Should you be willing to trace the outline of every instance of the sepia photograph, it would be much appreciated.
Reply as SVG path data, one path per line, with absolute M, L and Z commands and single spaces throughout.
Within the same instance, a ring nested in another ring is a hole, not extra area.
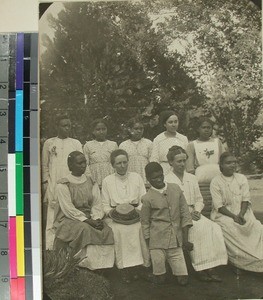
M 88 299 L 92 300 L 227 299 L 263 299 L 263 116 L 262 83 L 262 14 L 261 1 L 239 0 L 167 0 L 95 1 L 65 1 L 43 2 L 39 4 L 39 93 L 40 127 L 42 233 L 43 299 L 62 300 Z

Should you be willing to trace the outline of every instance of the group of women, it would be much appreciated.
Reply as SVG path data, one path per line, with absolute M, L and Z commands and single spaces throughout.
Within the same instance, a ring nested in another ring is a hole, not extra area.
M 149 267 L 151 263 L 148 249 L 143 236 L 140 222 L 117 221 L 113 214 L 134 214 L 141 209 L 141 197 L 145 194 L 148 187 L 144 169 L 148 162 L 153 161 L 159 162 L 163 168 L 166 182 L 177 183 L 182 190 L 189 208 L 194 224 L 189 233 L 189 239 L 194 245 L 194 250 L 190 252 L 191 262 L 201 281 L 222 281 L 212 268 L 229 263 L 236 267 L 255 272 L 263 272 L 263 226 L 254 216 L 251 207 L 248 183 L 245 176 L 235 173 L 236 159 L 231 153 L 224 152 L 224 148 L 219 139 L 213 136 L 213 124 L 208 118 L 201 118 L 197 127 L 198 139 L 189 143 L 187 137 L 178 132 L 178 117 L 174 111 L 167 111 L 162 114 L 162 124 L 165 130 L 155 137 L 153 142 L 143 137 L 143 123 L 135 117 L 128 122 L 129 138 L 118 146 L 116 142 L 107 140 L 107 125 L 103 119 L 93 121 L 92 131 L 94 139 L 85 143 L 82 151 L 78 141 L 69 137 L 70 121 L 65 117 L 58 120 L 58 136 L 47 140 L 43 148 L 42 161 L 44 198 L 48 205 L 46 233 L 46 249 L 59 249 L 65 245 L 82 259 L 80 265 L 91 269 L 110 268 L 115 263 L 118 269 L 122 270 L 122 279 L 127 282 L 136 276 L 130 267 L 141 266 Z M 210 186 L 213 204 L 210 220 L 201 214 L 204 207 L 203 198 L 199 187 L 203 187 L 206 193 Z M 124 207 L 127 203 L 131 207 Z

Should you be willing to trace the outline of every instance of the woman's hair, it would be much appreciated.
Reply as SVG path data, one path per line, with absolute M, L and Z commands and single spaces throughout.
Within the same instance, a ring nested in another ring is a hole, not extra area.
M 219 162 L 219 166 L 221 173 L 223 170 L 222 166 L 226 158 L 231 157 L 236 157 L 230 152 L 223 152 L 220 157 Z
M 168 162 L 172 162 L 174 159 L 176 155 L 181 154 L 186 154 L 187 157 L 187 153 L 186 152 L 182 147 L 178 146 L 171 146 L 173 147 L 169 148 L 167 155 L 167 158 Z
M 214 122 L 210 119 L 207 117 L 204 116 L 200 117 L 197 121 L 196 128 L 199 129 L 204 122 L 205 122 L 209 123 L 212 127 L 213 129 Z
M 172 110 L 167 110 L 160 113 L 160 123 L 164 126 L 167 120 L 173 115 L 174 115 L 178 116 L 176 112 Z
M 138 123 L 143 125 L 143 122 L 138 118 L 135 117 L 131 118 L 129 121 L 128 119 L 127 126 L 129 128 L 133 128 L 135 124 L 137 124 Z
M 107 128 L 108 128 L 107 123 L 104 119 L 100 118 L 93 120 L 91 124 L 91 131 L 93 132 L 96 126 L 101 123 L 105 125 L 106 127 Z
M 127 158 L 128 161 L 129 157 L 128 159 L 128 154 L 125 150 L 121 149 L 118 149 L 114 150 L 112 153 L 111 151 L 110 160 L 112 167 L 115 162 L 115 158 L 120 155 L 125 155 Z
M 78 151 L 74 151 L 72 152 L 68 155 L 67 162 L 69 170 L 72 171 L 72 166 L 76 159 L 76 157 L 78 157 L 80 155 L 85 155 L 82 152 Z
M 161 165 L 159 163 L 155 162 L 151 162 L 149 163 L 145 166 L 145 170 L 146 178 L 149 178 L 152 173 L 155 172 L 163 171 L 163 169 Z

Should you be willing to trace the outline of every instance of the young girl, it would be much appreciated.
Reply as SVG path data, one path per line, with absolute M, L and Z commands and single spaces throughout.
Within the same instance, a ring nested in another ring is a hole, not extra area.
M 88 141 L 84 146 L 83 151 L 87 161 L 87 169 L 86 173 L 90 172 L 92 179 L 96 182 L 101 186 L 103 179 L 107 176 L 113 173 L 113 169 L 110 162 L 110 156 L 111 152 L 117 149 L 118 147 L 116 142 L 112 141 L 106 139 L 107 133 L 107 127 L 106 122 L 102 119 L 97 119 L 92 122 L 91 128 L 94 138 L 92 141 Z
M 198 135 L 198 139 L 195 140 L 189 143 L 186 149 L 187 154 L 188 158 L 186 162 L 186 171 L 189 173 L 195 174 L 199 184 L 200 190 L 204 199 L 205 207 L 203 210 L 203 214 L 209 218 L 212 207 L 212 200 L 210 192 L 210 182 L 216 175 L 220 174 L 219 165 L 219 159 L 220 155 L 224 152 L 224 148 L 219 138 L 212 137 L 213 131 L 213 124 L 211 120 L 202 116 L 198 121 L 197 128 Z
M 211 120 L 205 117 L 201 117 L 198 122 L 197 129 L 198 135 L 197 139 L 189 143 L 186 150 L 188 157 L 186 164 L 186 171 L 193 174 L 197 175 L 198 182 L 205 183 L 203 182 L 210 183 L 214 176 L 220 173 L 219 166 L 219 159 L 220 155 L 224 152 L 224 148 L 219 138 L 212 137 L 213 129 L 213 124 Z
M 137 173 L 141 175 L 146 184 L 146 178 L 144 169 L 148 162 L 151 154 L 152 146 L 152 142 L 148 139 L 141 137 L 143 136 L 144 128 L 142 122 L 136 118 L 132 118 L 128 123 L 128 130 L 131 138 L 125 141 L 120 144 L 119 148 L 124 150 L 128 153 L 129 159 L 129 171 Z

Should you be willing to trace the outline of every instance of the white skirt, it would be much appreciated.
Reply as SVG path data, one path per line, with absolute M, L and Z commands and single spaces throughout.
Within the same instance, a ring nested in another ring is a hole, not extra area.
M 114 236 L 115 259 L 115 263 L 118 269 L 121 269 L 134 266 L 143 265 L 147 267 L 150 266 L 150 258 L 149 251 L 143 236 L 140 222 L 133 224 L 129 225 L 125 225 L 117 223 L 108 218 L 104 221 L 112 228 Z
M 203 216 L 197 221 L 193 221 L 193 225 L 189 231 L 189 241 L 194 244 L 193 251 L 190 252 L 191 261 L 193 266 L 196 271 L 200 271 L 215 267 L 221 265 L 227 265 L 228 257 L 223 235 L 221 229 L 219 225 Z
M 91 270 L 101 269 L 108 268 L 112 268 L 114 264 L 114 245 L 88 245 L 80 251 L 76 256 L 82 259 L 78 266 L 82 267 L 87 268 Z

